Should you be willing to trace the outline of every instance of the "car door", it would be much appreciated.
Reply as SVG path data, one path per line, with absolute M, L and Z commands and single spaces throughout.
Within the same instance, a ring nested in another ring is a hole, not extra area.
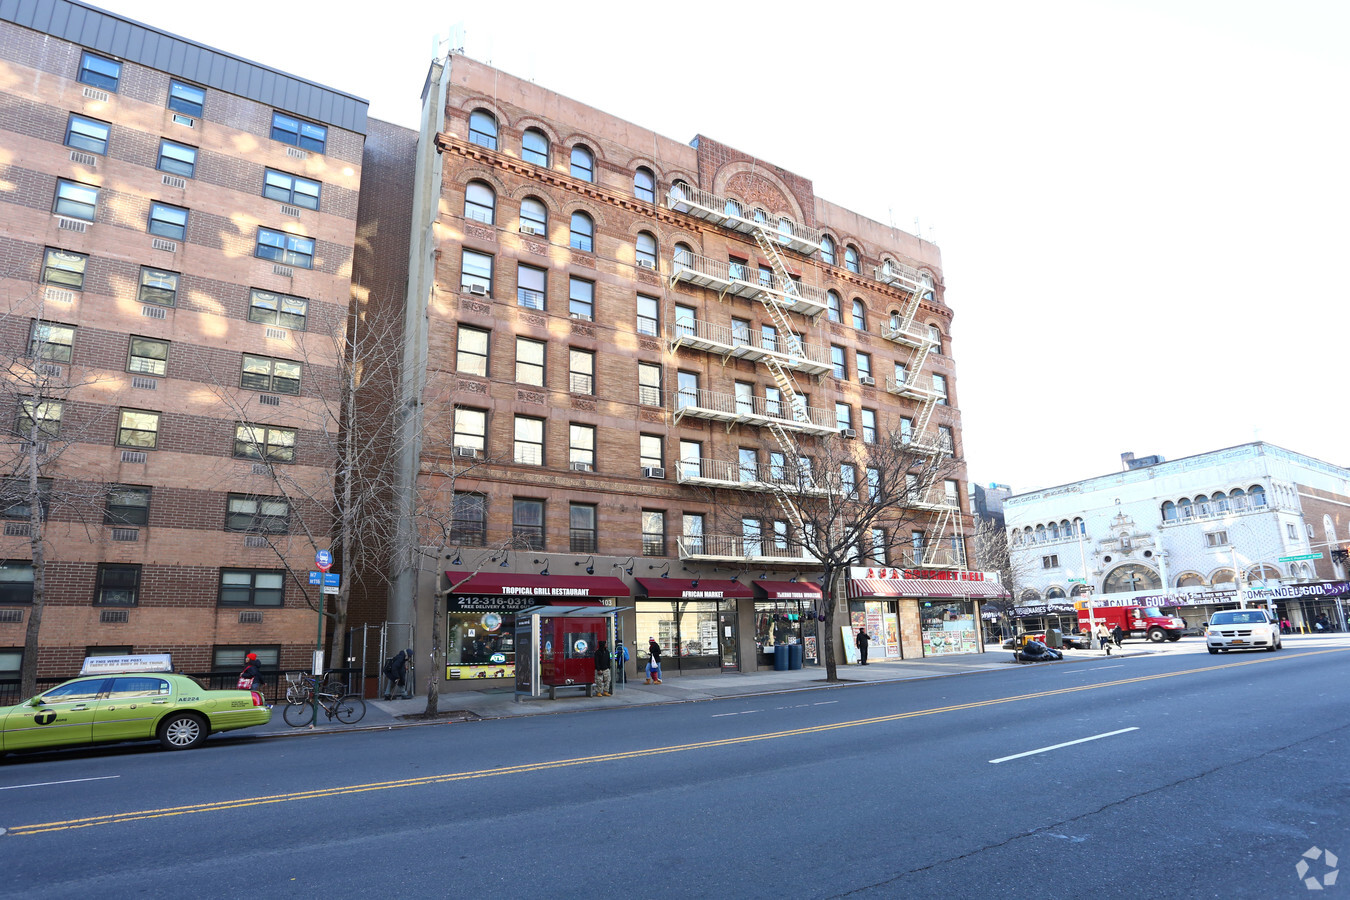
M 76 744 L 90 741 L 98 698 L 110 680 L 105 675 L 67 682 L 39 696 L 37 705 L 25 704 L 11 709 L 5 718 L 3 747 L 5 751 Z
M 92 741 L 114 741 L 147 739 L 154 736 L 155 722 L 173 702 L 170 682 L 164 678 L 151 675 L 113 676 L 110 686 L 97 704 L 93 724 Z

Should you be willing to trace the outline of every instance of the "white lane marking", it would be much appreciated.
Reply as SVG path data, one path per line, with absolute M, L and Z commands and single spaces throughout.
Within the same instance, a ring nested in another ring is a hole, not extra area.
M 711 717 L 723 717 L 741 715 L 761 712 L 764 710 L 747 710 L 739 712 L 720 714 L 715 714 Z
M 1087 672 L 1092 672 L 1121 667 L 1123 667 L 1123 664 L 1116 664 L 1118 665 L 1105 666 L 1101 666 L 1085 670 L 1070 670 L 1060 674 L 1079 674 Z
M 1037 749 L 996 759 L 990 760 L 991 765 L 1025 757 L 1104 738 L 1139 730 L 1137 726 L 1127 728 L 1080 739 Z
M 822 705 L 828 705 L 840 702 L 836 700 L 832 700 L 830 701 L 825 701 L 817 702 L 811 705 L 817 706 Z
M 0 786 L 0 790 L 7 790 L 16 789 L 77 783 L 119 778 L 122 776 L 110 776 L 94 777 L 52 782 L 26 784 L 6 786 Z

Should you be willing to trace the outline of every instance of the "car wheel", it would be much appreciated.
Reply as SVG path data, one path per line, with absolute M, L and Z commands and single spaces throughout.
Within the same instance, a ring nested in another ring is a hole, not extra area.
M 195 748 L 203 742 L 209 733 L 209 729 L 205 720 L 195 713 L 178 713 L 170 716 L 164 720 L 159 729 L 159 738 L 162 746 L 169 750 L 182 750 Z
M 1212 655 L 1217 655 L 1219 651 L 1217 648 L 1212 647 L 1208 647 L 1208 652 Z
M 1149 630 L 1147 637 L 1151 642 L 1160 643 L 1166 639 L 1166 633 L 1160 628 L 1154 628 Z

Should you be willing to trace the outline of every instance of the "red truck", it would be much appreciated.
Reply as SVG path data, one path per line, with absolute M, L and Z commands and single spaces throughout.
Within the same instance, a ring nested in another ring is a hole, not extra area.
M 1177 641 L 1187 626 L 1183 618 L 1166 615 L 1160 608 L 1140 606 L 1092 606 L 1092 621 L 1090 625 L 1089 611 L 1084 601 L 1075 601 L 1078 618 L 1078 626 L 1081 633 L 1090 634 L 1093 625 L 1105 623 L 1108 629 L 1113 629 L 1119 624 L 1126 637 L 1145 637 L 1152 642 Z

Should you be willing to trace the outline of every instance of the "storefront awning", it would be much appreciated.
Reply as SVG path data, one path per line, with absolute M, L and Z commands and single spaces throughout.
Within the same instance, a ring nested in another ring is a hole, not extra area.
M 599 576 L 550 576 L 526 574 L 488 572 L 473 573 L 448 571 L 444 573 L 453 594 L 491 595 L 564 599 L 629 597 L 629 586 L 620 578 Z
M 977 599 L 1002 598 L 1010 596 L 999 583 L 988 581 L 968 581 L 916 579 L 850 579 L 849 584 L 849 594 L 851 598 L 883 597 L 905 597 L 950 599 L 955 598 Z
M 666 578 L 637 578 L 638 584 L 645 590 L 648 597 L 652 599 L 686 599 L 690 600 L 747 599 L 753 596 L 751 588 L 736 581 L 705 579 L 694 580 Z
M 764 599 L 779 600 L 794 600 L 817 601 L 823 597 L 823 593 L 820 587 L 813 583 L 790 582 L 758 580 L 753 583 L 756 590 Z

